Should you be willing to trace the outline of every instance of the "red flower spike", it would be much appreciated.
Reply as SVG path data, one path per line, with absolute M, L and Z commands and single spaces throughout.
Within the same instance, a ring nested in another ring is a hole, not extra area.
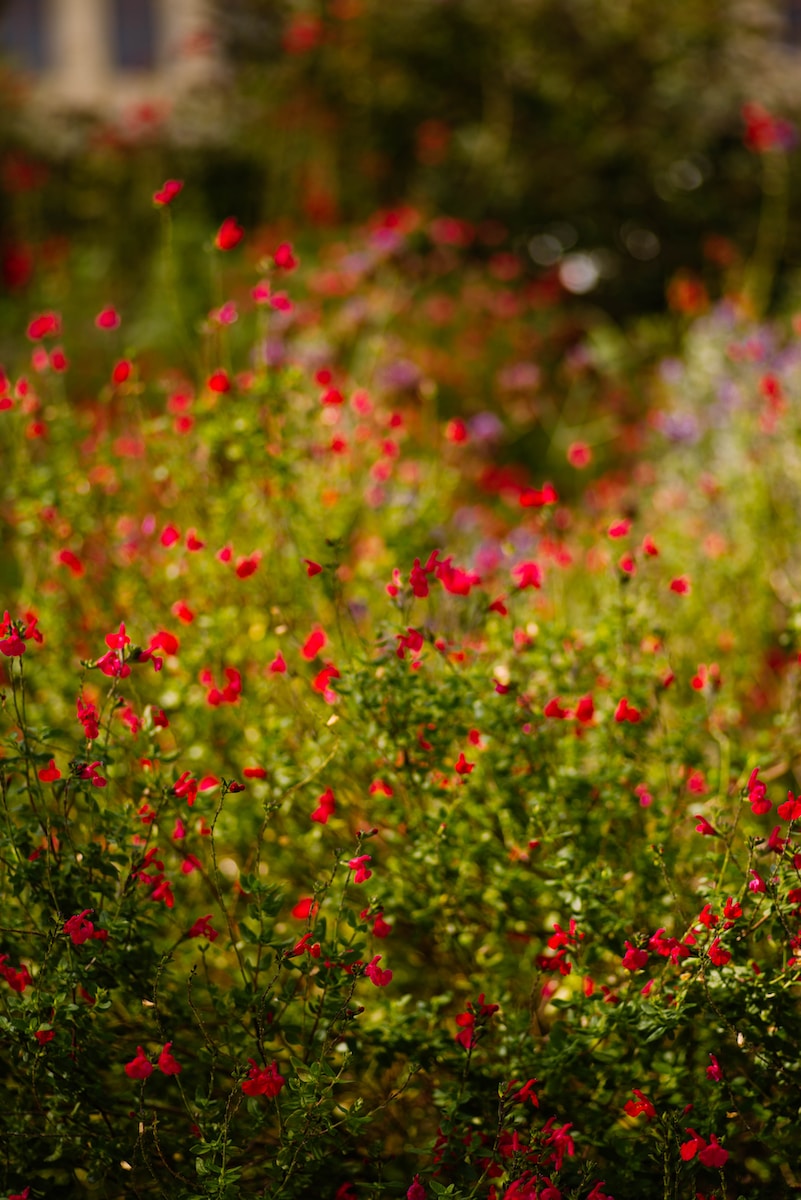
M 224 251 L 229 251 L 235 248 L 240 242 L 244 235 L 244 230 L 232 216 L 224 220 L 215 237 L 214 243 L 217 249 Z

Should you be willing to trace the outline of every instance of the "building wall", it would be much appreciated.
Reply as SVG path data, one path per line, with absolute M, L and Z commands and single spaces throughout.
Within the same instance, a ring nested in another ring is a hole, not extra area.
M 18 47 L 16 64 L 28 81 L 33 102 L 51 108 L 92 111 L 115 117 L 134 104 L 167 107 L 212 78 L 220 67 L 210 30 L 206 0 L 7 0 L 0 26 L 0 48 L 12 53 Z

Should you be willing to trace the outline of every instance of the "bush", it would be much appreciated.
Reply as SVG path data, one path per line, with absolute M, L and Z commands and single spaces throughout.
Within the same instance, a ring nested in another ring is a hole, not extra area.
M 16 1195 L 331 1196 L 565 1197 L 716 1195 L 770 1197 L 797 1183 L 792 1165 L 799 1106 L 799 865 L 796 754 L 798 665 L 796 340 L 722 305 L 689 327 L 682 357 L 635 381 L 642 419 L 618 406 L 623 456 L 602 474 L 598 450 L 565 406 L 546 428 L 571 500 L 539 465 L 501 467 L 496 447 L 514 438 L 516 406 L 537 396 L 533 374 L 503 414 L 435 410 L 436 384 L 382 336 L 417 235 L 395 216 L 326 263 L 295 266 L 293 247 L 273 244 L 256 271 L 241 259 L 236 222 L 209 239 L 208 259 L 219 297 L 201 332 L 185 335 L 181 281 L 137 331 L 97 297 L 98 329 L 77 338 L 85 313 L 33 313 L 2 378 L 4 558 L 2 824 L 2 1185 Z M 461 353 L 505 286 L 492 276 L 462 293 L 453 350 Z M 579 392 L 602 377 L 601 342 L 579 341 L 563 368 Z M 518 362 L 488 321 L 500 371 Z M 189 344 L 170 363 L 166 330 Z

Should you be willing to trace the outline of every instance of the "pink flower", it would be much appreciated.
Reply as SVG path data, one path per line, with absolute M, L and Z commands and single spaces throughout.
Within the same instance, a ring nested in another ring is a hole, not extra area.
M 695 814 L 694 818 L 698 823 L 695 830 L 705 836 L 720 836 L 717 832 L 705 817 L 699 814 Z
M 420 1182 L 419 1175 L 416 1173 L 411 1184 L 407 1190 L 406 1196 L 406 1200 L 426 1200 L 426 1190 Z

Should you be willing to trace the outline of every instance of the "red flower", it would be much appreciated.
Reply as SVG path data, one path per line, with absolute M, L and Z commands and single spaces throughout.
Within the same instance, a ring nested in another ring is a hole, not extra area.
M 537 563 L 532 561 L 528 561 L 517 564 L 512 570 L 512 574 L 521 590 L 531 587 L 537 589 L 541 588 L 542 582 L 542 573 L 541 569 Z
M 61 319 L 59 314 L 53 312 L 49 312 L 33 318 L 29 324 L 27 331 L 27 335 L 30 340 L 37 341 L 45 337 L 50 336 L 59 335 L 61 328 Z
M 321 628 L 317 627 L 309 634 L 301 650 L 302 655 L 307 661 L 311 661 L 317 656 L 327 643 L 327 639 L 325 634 Z
M 306 565 L 308 577 L 312 577 L 322 572 L 323 568 L 321 565 L 311 560 L 304 558 L 303 561 Z
M 175 180 L 166 180 L 162 188 L 153 194 L 153 202 L 158 206 L 166 206 L 181 192 L 184 186 L 183 181 Z
M 235 248 L 243 238 L 244 234 L 244 230 L 237 222 L 235 218 L 229 217 L 224 220 L 215 237 L 215 246 L 222 251 L 229 251 Z
M 637 1088 L 631 1089 L 638 1100 L 628 1100 L 624 1106 L 624 1111 L 631 1117 L 635 1118 L 643 1114 L 649 1121 L 656 1116 L 656 1109 L 650 1100 Z
M 98 314 L 95 319 L 95 324 L 98 329 L 102 329 L 109 330 L 118 328 L 121 322 L 119 314 L 115 308 L 111 307 L 107 307 Z
M 691 590 L 691 583 L 689 577 L 685 576 L 679 576 L 671 581 L 670 586 L 670 590 L 678 594 L 689 594 Z
M 372 875 L 372 871 L 365 865 L 371 860 L 371 855 L 361 855 L 349 860 L 347 866 L 354 871 L 354 882 L 357 884 L 365 883 Z
M 231 384 L 230 379 L 226 371 L 219 369 L 208 378 L 207 383 L 209 390 L 219 394 L 223 394 L 231 391 Z
M 626 951 L 622 959 L 622 966 L 627 970 L 634 972 L 645 967 L 648 961 L 649 955 L 644 949 L 636 948 L 629 941 L 625 941 Z
M 152 1073 L 154 1068 L 152 1063 L 148 1060 L 141 1046 L 138 1046 L 135 1058 L 130 1062 L 125 1065 L 125 1073 L 132 1079 L 147 1079 Z
M 461 752 L 454 766 L 455 771 L 461 775 L 469 774 L 473 771 L 475 764 L 467 761 L 463 752 Z
M 290 243 L 281 243 L 274 252 L 273 259 L 276 267 L 283 270 L 290 271 L 297 267 L 298 261 L 294 255 L 292 247 Z
M 92 922 L 87 919 L 87 914 L 94 910 L 88 909 L 69 918 L 63 926 L 63 932 L 67 934 L 75 946 L 80 945 L 89 939 L 95 936 L 95 928 Z
M 377 965 L 382 956 L 377 954 L 366 967 L 364 972 L 367 976 L 376 987 L 386 987 L 391 981 L 393 974 L 390 969 L 381 969 Z
M 197 919 L 187 934 L 188 937 L 203 937 L 213 942 L 218 936 L 218 931 L 213 928 L 210 923 L 211 919 L 211 914 L 206 915 Z
M 181 1073 L 182 1067 L 173 1056 L 170 1051 L 173 1043 L 169 1042 L 164 1045 L 159 1055 L 158 1062 L 159 1070 L 166 1075 L 176 1075 Z
M 562 719 L 567 719 L 572 715 L 569 709 L 565 709 L 561 706 L 559 697 L 554 697 L 546 704 L 543 710 L 544 714 L 547 718 Z
M 621 519 L 611 524 L 608 530 L 608 536 L 613 539 L 621 538 L 627 535 L 630 531 L 632 522 L 628 519 Z
M 62 777 L 60 771 L 57 767 L 53 758 L 51 758 L 46 768 L 41 768 L 38 772 L 38 778 L 43 782 L 54 782 Z
M 121 360 L 115 364 L 112 373 L 112 381 L 116 386 L 126 382 L 130 377 L 132 366 L 131 362 L 127 360 Z
M 622 697 L 618 704 L 615 713 L 615 721 L 619 723 L 625 722 L 638 723 L 641 718 L 641 713 L 636 707 L 629 705 L 626 697 Z
M 261 553 L 255 550 L 250 556 L 238 556 L 235 569 L 237 577 L 241 579 L 247 578 L 254 574 L 258 569 L 261 559 Z
M 335 811 L 335 797 L 332 789 L 329 788 L 318 798 L 317 807 L 310 815 L 310 819 L 321 824 L 326 824 Z
M 260 1068 L 253 1059 L 248 1059 L 251 1064 L 247 1077 L 242 1084 L 242 1090 L 246 1096 L 257 1096 L 262 1095 L 272 1098 L 277 1097 L 286 1082 L 278 1070 L 277 1064 L 274 1060 L 269 1067 Z

